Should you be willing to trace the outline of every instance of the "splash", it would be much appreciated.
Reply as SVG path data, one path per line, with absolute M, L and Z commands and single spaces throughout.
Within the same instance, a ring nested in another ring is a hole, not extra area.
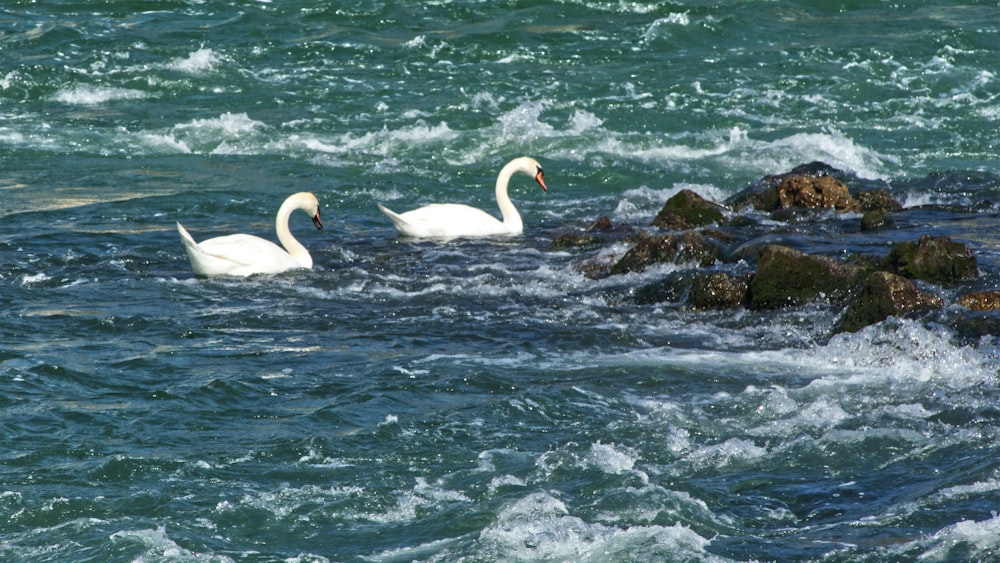
M 60 90 L 51 98 L 55 101 L 73 105 L 83 105 L 87 106 L 98 105 L 113 101 L 126 100 L 139 100 L 149 98 L 151 94 L 139 90 L 123 88 L 89 85 L 77 85 L 70 88 Z

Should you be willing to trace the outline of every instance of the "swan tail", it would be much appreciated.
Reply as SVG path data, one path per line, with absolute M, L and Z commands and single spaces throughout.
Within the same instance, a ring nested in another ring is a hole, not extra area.
M 382 205 L 381 203 L 377 203 L 378 208 L 391 220 L 398 230 L 402 231 L 406 228 L 407 222 L 403 217 Z

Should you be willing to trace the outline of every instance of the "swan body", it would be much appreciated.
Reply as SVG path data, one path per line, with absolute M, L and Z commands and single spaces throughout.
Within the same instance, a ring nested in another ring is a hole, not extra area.
M 502 216 L 502 221 L 479 209 L 461 204 L 433 204 L 410 211 L 398 214 L 378 203 L 379 208 L 393 223 L 401 234 L 412 237 L 449 239 L 461 237 L 475 237 L 520 234 L 523 230 L 523 224 L 519 214 L 508 196 L 508 183 L 514 174 L 520 172 L 534 178 L 543 190 L 547 190 L 543 177 L 542 167 L 537 161 L 529 157 L 521 157 L 508 162 L 499 172 L 495 187 L 496 200 Z
M 301 209 L 310 215 L 317 229 L 322 229 L 318 200 L 312 193 L 301 192 L 289 196 L 281 205 L 276 215 L 275 226 L 278 239 L 284 248 L 262 238 L 246 234 L 234 234 L 213 238 L 197 243 L 178 221 L 177 228 L 189 257 L 192 268 L 197 275 L 210 277 L 219 275 L 244 276 L 255 274 L 272 274 L 294 269 L 310 269 L 314 263 L 307 249 L 292 236 L 288 226 L 289 218 L 293 211 Z

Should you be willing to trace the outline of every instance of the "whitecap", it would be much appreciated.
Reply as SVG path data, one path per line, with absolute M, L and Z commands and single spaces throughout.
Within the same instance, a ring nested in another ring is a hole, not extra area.
M 917 558 L 922 561 L 931 562 L 960 560 L 994 560 L 1000 549 L 1000 517 L 994 516 L 993 518 L 981 521 L 963 520 L 939 531 L 928 541 L 921 540 L 920 544 L 931 544 Z
M 653 560 L 658 555 L 665 560 L 692 559 L 703 561 L 723 561 L 705 551 L 710 541 L 700 536 L 688 527 L 679 523 L 672 526 L 633 526 L 623 529 L 598 523 L 590 523 L 571 514 L 566 504 L 546 492 L 537 492 L 518 500 L 501 510 L 494 523 L 479 534 L 477 551 L 487 559 L 496 558 L 503 560 L 524 561 L 548 560 L 593 562 L 613 560 L 632 560 L 639 550 L 647 560 Z
M 632 470 L 635 463 L 636 454 L 622 447 L 611 444 L 604 444 L 599 441 L 591 445 L 587 461 L 600 470 L 605 473 L 612 474 L 620 474 Z
M 123 88 L 82 84 L 57 91 L 51 98 L 55 101 L 75 105 L 98 105 L 112 101 L 144 99 L 150 97 L 149 93 L 139 90 Z
M 188 74 L 201 74 L 214 70 L 224 60 L 216 52 L 209 48 L 202 48 L 190 53 L 187 57 L 175 59 L 165 66 L 169 69 Z

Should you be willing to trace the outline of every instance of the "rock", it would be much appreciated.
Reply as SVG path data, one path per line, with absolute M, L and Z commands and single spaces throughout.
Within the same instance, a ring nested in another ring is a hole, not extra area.
M 841 263 L 825 257 L 809 255 L 790 248 L 776 245 L 768 245 L 761 248 L 756 271 L 750 281 L 750 309 L 772 309 L 790 305 L 798 305 L 822 296 L 838 298 L 847 295 L 858 277 L 865 271 L 860 267 Z
M 888 218 L 884 211 L 878 209 L 874 209 L 865 212 L 862 217 L 861 222 L 861 231 L 868 231 L 877 230 L 883 228 L 892 222 L 890 218 Z
M 862 211 L 868 211 L 897 212 L 902 210 L 903 206 L 884 189 L 878 189 L 865 192 L 858 193 L 856 197 Z
M 858 297 L 849 304 L 836 328 L 836 332 L 854 332 L 868 325 L 880 322 L 891 316 L 903 316 L 914 312 L 941 308 L 943 304 L 940 298 L 917 288 L 913 282 L 904 277 L 883 271 L 871 272 L 864 278 Z
M 634 236 L 636 232 L 635 228 L 630 225 L 614 226 L 608 217 L 601 217 L 581 232 L 565 233 L 556 237 L 551 244 L 553 249 L 561 249 L 590 246 L 613 240 Z
M 896 273 L 908 278 L 946 284 L 976 278 L 978 271 L 976 259 L 964 244 L 952 241 L 948 236 L 935 237 L 924 234 L 916 244 L 909 242 L 899 243 L 893 247 L 887 259 L 888 266 Z
M 621 274 L 642 271 L 650 264 L 662 262 L 696 262 L 702 266 L 713 265 L 721 253 L 719 248 L 701 234 L 693 231 L 689 231 L 678 234 L 645 236 L 615 264 L 611 267 L 610 274 Z
M 694 279 L 689 292 L 689 302 L 695 309 L 729 309 L 742 307 L 747 303 L 749 287 L 749 276 L 737 276 L 720 272 L 716 272 L 698 276 Z
M 724 207 L 705 199 L 691 190 L 684 189 L 668 199 L 653 221 L 651 225 L 663 228 L 682 230 L 690 229 L 714 223 L 721 223 L 724 219 Z
M 601 242 L 602 238 L 593 234 L 592 233 L 566 233 L 558 236 L 552 241 L 551 249 L 560 249 L 589 246 L 597 244 Z
M 860 211 L 861 205 L 850 195 L 847 185 L 835 178 L 828 176 L 813 177 L 809 176 L 791 176 L 784 179 L 776 188 L 778 203 L 780 208 L 832 208 L 839 212 Z
M 993 290 L 991 291 L 983 291 L 966 294 L 958 298 L 958 304 L 973 311 L 994 311 L 1000 309 L 1000 291 Z

